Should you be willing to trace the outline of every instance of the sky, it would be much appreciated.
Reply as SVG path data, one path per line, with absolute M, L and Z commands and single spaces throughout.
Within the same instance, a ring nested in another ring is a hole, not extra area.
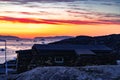
M 0 35 L 10 35 L 17 36 L 23 38 L 33 38 L 37 36 L 43 37 L 48 36 L 66 36 L 64 35 L 71 36 L 86 35 L 91 36 L 95 36 L 113 34 L 120 34 L 120 0 L 0 0 Z

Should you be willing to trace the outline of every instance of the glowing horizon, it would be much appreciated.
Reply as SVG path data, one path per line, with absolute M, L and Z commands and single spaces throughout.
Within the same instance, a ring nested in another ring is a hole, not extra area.
M 32 0 L 23 0 L 25 1 L 17 0 L 8 0 L 5 1 L 0 1 L 0 35 L 11 35 L 20 37 L 25 38 L 31 38 L 39 36 L 65 36 L 63 35 L 71 36 L 86 35 L 91 36 L 95 36 L 113 34 L 120 34 L 120 10 L 119 5 L 120 7 L 120 1 L 118 0 L 110 0 L 109 2 L 105 0 L 101 1 L 94 0 L 84 1 L 75 0 L 69 1 L 63 0 L 62 2 L 55 0 L 44 1 Z

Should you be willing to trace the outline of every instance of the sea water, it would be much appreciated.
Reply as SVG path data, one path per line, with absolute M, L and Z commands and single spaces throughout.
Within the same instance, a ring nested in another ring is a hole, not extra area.
M 16 51 L 18 50 L 22 50 L 31 49 L 34 44 L 42 44 L 42 41 L 36 41 L 32 40 L 24 41 L 25 40 L 21 41 L 11 40 L 7 40 L 7 44 L 6 47 L 7 47 L 6 51 L 7 57 L 7 61 L 10 60 L 16 59 L 17 55 Z M 1 64 L 5 62 L 5 50 L 4 52 L 5 48 L 5 42 L 0 42 L 0 64 Z M 52 40 L 50 41 L 46 41 L 43 43 L 47 44 L 53 42 L 57 41 L 56 40 Z

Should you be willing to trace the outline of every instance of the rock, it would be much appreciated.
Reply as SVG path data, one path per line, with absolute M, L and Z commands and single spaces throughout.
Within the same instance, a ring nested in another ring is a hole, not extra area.
M 15 77 L 13 78 L 15 79 L 9 79 L 12 80 L 120 80 L 120 72 L 119 72 L 120 67 L 119 65 L 111 66 L 113 65 L 109 65 L 107 66 L 95 66 L 79 67 L 59 67 L 61 66 L 53 67 L 39 67 L 34 69 L 20 74 Z

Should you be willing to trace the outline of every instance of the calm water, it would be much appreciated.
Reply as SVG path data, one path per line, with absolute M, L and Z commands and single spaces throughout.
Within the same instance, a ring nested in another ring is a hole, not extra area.
M 16 55 L 15 51 L 20 50 L 31 49 L 32 45 L 35 44 L 42 44 L 42 42 L 40 41 L 7 41 L 7 60 L 11 60 L 16 58 L 17 54 Z M 0 63 L 4 63 L 5 59 L 4 61 L 5 55 L 5 51 L 0 51 Z M 5 45 L 4 42 L 0 42 L 0 49 L 5 49 Z M 54 42 L 59 40 L 52 40 L 50 41 L 45 41 L 46 45 L 48 43 Z

